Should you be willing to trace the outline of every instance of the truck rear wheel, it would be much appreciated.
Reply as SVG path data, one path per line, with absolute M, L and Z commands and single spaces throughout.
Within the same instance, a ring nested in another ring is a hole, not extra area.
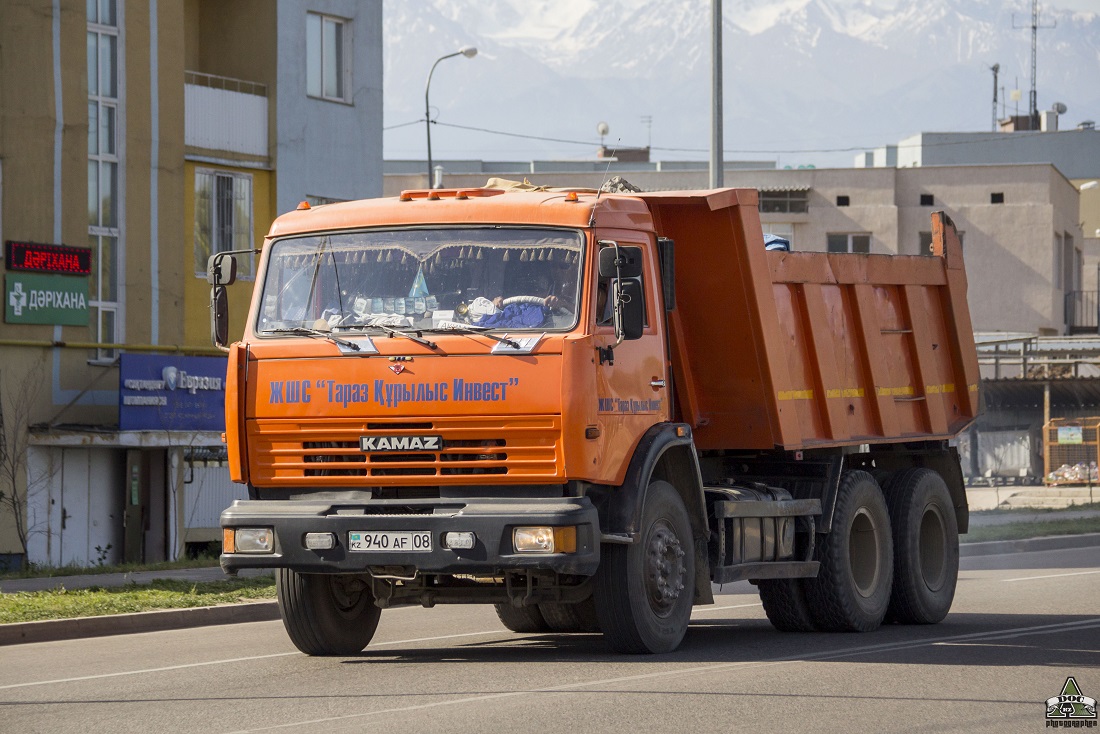
M 636 654 L 671 652 L 678 646 L 686 633 L 694 597 L 694 554 L 690 522 L 681 497 L 668 482 L 656 481 L 649 485 L 642 513 L 639 533 L 631 545 L 609 544 L 602 547 L 594 597 L 599 626 L 610 646 L 617 652 Z
M 512 632 L 521 633 L 543 633 L 551 630 L 538 606 L 528 606 L 516 607 L 509 603 L 498 603 L 494 605 L 498 617 L 504 626 Z
M 935 471 L 924 468 L 915 468 L 899 473 L 887 487 L 886 494 L 893 531 L 894 559 L 893 586 L 887 619 L 906 624 L 935 624 L 946 616 L 952 604 L 957 582 L 959 562 L 958 528 L 954 508 L 945 482 Z
M 599 632 L 600 628 L 593 599 L 590 597 L 578 603 L 548 603 L 540 604 L 539 608 L 547 624 L 552 631 L 562 633 L 578 633 Z
M 815 622 L 820 629 L 827 631 L 872 631 L 882 623 L 890 601 L 893 573 L 893 558 L 890 518 L 882 492 L 873 477 L 865 471 L 849 471 L 842 478 L 838 490 L 831 531 L 818 542 L 816 555 L 821 564 L 818 576 L 805 582 L 805 589 Z
M 757 582 L 758 588 L 765 613 L 775 629 L 782 632 L 810 632 L 818 630 L 804 588 L 804 579 L 793 578 L 791 579 L 762 579 Z
M 276 578 L 276 587 L 281 617 L 291 640 L 298 649 L 307 655 L 322 656 L 357 654 L 365 648 L 375 633 L 381 611 L 376 605 L 368 582 L 357 576 L 325 574 L 301 574 L 289 569 L 279 569 Z

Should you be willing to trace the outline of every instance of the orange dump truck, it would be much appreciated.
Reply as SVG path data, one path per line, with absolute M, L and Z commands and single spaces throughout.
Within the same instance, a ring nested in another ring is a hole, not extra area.
M 222 567 L 231 575 L 244 568 L 275 568 L 281 616 L 296 647 L 312 655 L 352 654 L 367 646 L 385 607 L 450 603 L 493 603 L 504 626 L 516 631 L 601 631 L 611 648 L 628 653 L 668 652 L 681 644 L 693 605 L 712 603 L 712 584 L 748 579 L 758 586 L 767 616 L 779 630 L 872 630 L 887 618 L 902 623 L 938 623 L 952 604 L 958 569 L 958 534 L 967 528 L 968 512 L 958 457 L 948 441 L 976 417 L 978 376 L 960 244 L 952 222 L 934 213 L 931 257 L 765 251 L 755 190 L 612 194 L 581 190 L 523 191 L 484 189 L 406 191 L 397 197 L 301 208 L 276 219 L 261 251 L 254 297 L 242 338 L 229 347 L 225 432 L 232 478 L 248 485 L 248 498 L 224 510 Z M 225 286 L 235 279 L 233 252 L 210 261 L 214 340 L 226 346 Z

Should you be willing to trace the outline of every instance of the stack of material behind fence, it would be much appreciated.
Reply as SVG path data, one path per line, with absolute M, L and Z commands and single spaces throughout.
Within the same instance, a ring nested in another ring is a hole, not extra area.
M 1048 485 L 1083 484 L 1092 484 L 1098 481 L 1097 463 L 1100 452 L 1100 417 L 1083 418 L 1055 418 L 1044 426 L 1044 483 Z

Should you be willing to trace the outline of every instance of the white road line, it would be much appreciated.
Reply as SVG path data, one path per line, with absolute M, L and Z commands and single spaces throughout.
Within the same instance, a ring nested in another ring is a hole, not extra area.
M 136 670 L 66 678 L 5 685 L 0 686 L 0 690 L 5 690 L 28 687 L 75 682 L 116 677 L 178 670 L 211 665 L 252 661 L 300 654 L 294 651 L 293 653 L 283 653 L 227 659 Z
M 542 688 L 520 690 L 448 699 L 441 701 L 317 719 L 307 720 L 237 731 L 232 734 L 240 734 L 346 721 L 396 713 L 404 713 L 441 707 L 496 700 L 540 693 L 553 693 L 646 680 L 706 674 L 711 672 L 774 666 L 801 662 L 831 660 L 889 651 L 896 651 L 971 639 L 996 639 L 1001 636 L 1009 638 L 1056 630 L 1056 628 L 1083 628 L 1100 627 L 1100 616 L 1088 620 L 951 636 L 909 642 L 887 643 L 813 654 L 752 661 L 714 664 L 605 679 L 584 681 Z
M 711 612 L 733 609 L 743 608 L 758 607 L 762 606 L 762 602 L 757 602 L 753 603 L 713 607 L 701 607 L 692 611 L 693 616 L 697 614 Z
M 227 664 L 298 655 L 303 654 L 296 651 L 266 655 L 214 660 L 187 664 L 101 674 L 5 685 L 0 685 L 0 690 L 76 682 L 99 679 L 171 671 L 213 665 Z M 429 637 L 372 643 L 367 649 L 382 647 L 465 637 L 501 634 L 502 630 L 494 630 Z
M 1032 580 L 1065 577 L 1071 576 L 1095 574 L 1100 573 L 1100 570 L 1089 570 L 1091 571 L 1072 572 L 1057 574 L 1012 578 L 1003 580 L 1005 582 L 1011 582 Z

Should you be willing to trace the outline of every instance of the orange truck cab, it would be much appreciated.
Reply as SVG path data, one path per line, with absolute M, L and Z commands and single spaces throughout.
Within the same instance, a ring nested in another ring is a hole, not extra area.
M 958 457 L 949 442 L 977 413 L 977 369 L 959 240 L 947 216 L 933 214 L 934 250 L 928 257 L 765 251 L 754 190 L 613 194 L 582 190 L 410 190 L 392 198 L 300 208 L 275 220 L 262 248 L 253 300 L 242 338 L 228 347 L 226 433 L 232 478 L 248 485 L 248 497 L 223 512 L 223 569 L 276 568 L 280 612 L 293 643 L 309 654 L 352 654 L 370 642 L 383 607 L 488 602 L 514 631 L 602 632 L 612 648 L 626 653 L 666 652 L 679 646 L 693 605 L 711 602 L 711 583 L 748 579 L 757 584 L 772 624 L 786 630 L 870 630 L 886 616 L 913 624 L 940 621 L 951 606 L 958 566 L 958 537 L 968 518 Z M 226 346 L 225 287 L 234 280 L 234 253 L 221 253 L 209 263 L 214 341 Z

